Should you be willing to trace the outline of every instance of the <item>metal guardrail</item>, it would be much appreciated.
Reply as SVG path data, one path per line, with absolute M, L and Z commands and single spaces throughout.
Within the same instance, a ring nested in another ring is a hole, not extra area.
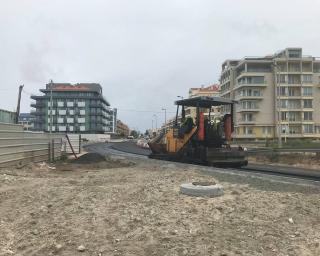
M 50 134 L 39 132 L 31 132 L 23 131 L 23 127 L 20 125 L 10 124 L 6 124 L 0 123 L 0 167 L 3 167 L 15 165 L 22 165 L 31 162 L 50 161 L 58 159 L 61 157 L 62 139 L 65 136 L 62 134 Z

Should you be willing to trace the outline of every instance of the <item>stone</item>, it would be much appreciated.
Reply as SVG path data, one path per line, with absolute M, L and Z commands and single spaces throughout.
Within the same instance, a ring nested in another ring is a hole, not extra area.
M 56 244 L 55 247 L 58 251 L 59 250 L 62 248 L 62 245 L 60 244 Z
M 79 245 L 81 246 L 78 246 L 77 250 L 80 252 L 84 252 L 86 249 L 84 245 Z
M 36 229 L 32 231 L 33 236 L 34 235 L 38 235 L 39 233 L 40 232 Z
M 294 222 L 292 218 L 289 218 L 288 221 L 289 223 L 294 224 Z

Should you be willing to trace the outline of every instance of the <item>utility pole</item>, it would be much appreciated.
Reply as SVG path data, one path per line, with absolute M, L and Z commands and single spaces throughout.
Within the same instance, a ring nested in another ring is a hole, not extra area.
M 18 124 L 19 116 L 20 114 L 21 96 L 24 85 L 20 85 L 19 88 L 18 99 L 16 113 L 15 123 Z
M 162 108 L 163 112 L 164 110 L 165 116 L 165 122 L 164 127 L 165 125 L 165 131 L 166 129 L 166 108 Z
M 50 83 L 50 133 L 52 133 L 52 127 L 53 119 L 53 115 L 52 111 L 53 113 L 53 107 L 52 96 L 52 92 L 53 82 L 51 78 Z

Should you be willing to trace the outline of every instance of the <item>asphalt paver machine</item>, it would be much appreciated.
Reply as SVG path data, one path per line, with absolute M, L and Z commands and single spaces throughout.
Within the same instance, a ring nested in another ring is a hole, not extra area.
M 222 167 L 240 167 L 248 164 L 245 150 L 240 146 L 231 146 L 232 134 L 234 129 L 233 120 L 234 106 L 238 102 L 218 97 L 208 97 L 200 96 L 176 101 L 177 109 L 174 125 L 166 131 L 165 129 L 157 136 L 148 143 L 152 152 L 149 157 L 152 158 L 173 161 L 200 164 Z M 212 114 L 213 107 L 220 107 L 224 105 L 224 110 L 229 110 L 229 113 L 217 116 Z M 196 118 L 186 117 L 186 108 L 193 107 L 196 111 Z M 181 106 L 181 115 L 179 115 L 179 109 Z

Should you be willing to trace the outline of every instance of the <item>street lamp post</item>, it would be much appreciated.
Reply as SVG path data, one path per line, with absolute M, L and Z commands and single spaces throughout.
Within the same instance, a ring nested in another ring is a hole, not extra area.
M 157 115 L 156 114 L 152 115 L 155 117 L 155 127 L 157 131 Z
M 167 123 L 166 118 L 166 108 L 162 108 L 162 111 L 164 111 L 165 117 L 165 122 L 164 125 L 166 129 L 166 121 Z

